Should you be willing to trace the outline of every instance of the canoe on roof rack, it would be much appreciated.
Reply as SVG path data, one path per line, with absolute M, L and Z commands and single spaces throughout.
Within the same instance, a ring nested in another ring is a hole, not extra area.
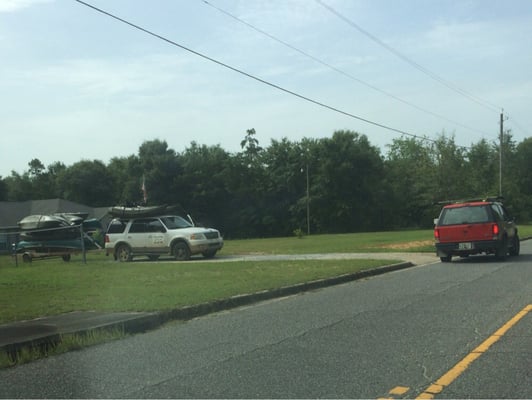
M 469 198 L 465 199 L 449 200 L 434 202 L 435 205 L 445 205 L 461 203 L 483 202 L 503 202 L 505 197 L 501 196 L 489 196 L 487 197 Z
M 176 209 L 176 206 L 159 205 L 157 206 L 135 206 L 131 207 L 123 206 L 114 206 L 109 208 L 108 212 L 112 217 L 117 218 L 140 218 L 158 216 L 164 214 L 169 213 Z

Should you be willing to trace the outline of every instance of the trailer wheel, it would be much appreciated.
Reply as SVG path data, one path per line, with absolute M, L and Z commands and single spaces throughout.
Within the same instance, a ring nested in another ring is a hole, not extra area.
M 22 259 L 24 263 L 30 263 L 32 262 L 32 258 L 30 254 L 29 253 L 25 253 L 22 255 Z
M 69 262 L 71 259 L 71 254 L 65 254 L 61 256 L 63 257 L 62 258 L 64 262 Z

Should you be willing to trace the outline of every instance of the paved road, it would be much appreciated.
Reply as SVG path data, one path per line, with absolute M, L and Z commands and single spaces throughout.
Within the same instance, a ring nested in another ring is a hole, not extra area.
M 436 263 L 211 315 L 183 323 L 171 323 L 158 330 L 10 369 L 0 371 L 0 397 L 6 398 L 167 398 L 344 398 L 415 397 L 422 393 L 441 391 L 435 398 L 532 398 L 532 312 L 518 314 L 532 303 L 532 241 L 522 243 L 523 256 L 503 262 L 483 257 L 456 261 L 449 264 Z M 475 350 L 477 359 L 460 375 L 454 367 Z M 499 331 L 496 339 L 492 336 L 502 325 L 510 328 L 505 332 Z M 448 378 L 443 386 L 441 376 Z M 482 353 L 476 348 L 483 344 Z

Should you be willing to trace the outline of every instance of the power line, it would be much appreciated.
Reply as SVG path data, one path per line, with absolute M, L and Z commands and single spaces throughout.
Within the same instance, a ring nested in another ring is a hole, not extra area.
M 425 113 L 429 114 L 461 127 L 478 133 L 485 134 L 483 131 L 468 126 L 426 109 L 385 91 L 375 86 L 357 78 L 350 74 L 314 56 L 288 43 L 249 23 L 221 8 L 212 4 L 206 0 L 200 0 L 205 4 L 213 8 L 235 20 L 264 35 L 275 41 L 324 66 L 346 77 L 374 90 L 380 93 L 396 100 Z
M 520 130 L 526 135 L 530 133 L 523 128 L 523 126 L 518 123 L 514 118 L 511 118 L 508 114 L 507 116 L 507 120 L 516 127 Z
M 404 135 L 410 136 L 418 139 L 437 143 L 437 141 L 424 136 L 417 135 L 400 129 L 391 127 L 356 115 L 307 97 L 285 88 L 262 79 L 244 71 L 231 66 L 213 58 L 191 49 L 174 41 L 140 26 L 128 21 L 102 9 L 81 0 L 73 0 L 100 13 L 125 24 L 129 26 L 168 43 L 233 71 L 264 84 L 319 106 L 341 114 L 378 127 Z M 468 148 L 463 146 L 457 146 L 461 147 Z
M 343 15 L 332 7 L 324 3 L 320 0 L 314 0 L 320 5 L 366 36 L 398 57 L 420 71 L 437 81 L 444 86 L 456 92 L 474 102 L 490 110 L 498 112 L 501 108 L 466 91 L 440 77 L 426 68 L 407 57 L 369 32 L 365 30 L 357 24 Z

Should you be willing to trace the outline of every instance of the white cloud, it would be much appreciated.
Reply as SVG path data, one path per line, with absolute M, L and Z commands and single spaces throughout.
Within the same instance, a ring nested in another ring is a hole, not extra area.
M 52 2 L 54 0 L 0 0 L 0 13 L 15 12 L 32 6 L 37 4 L 48 3 Z
M 148 58 L 133 60 L 121 60 L 81 59 L 69 60 L 53 65 L 43 66 L 38 69 L 30 69 L 13 73 L 12 77 L 18 77 L 21 83 L 26 85 L 28 81 L 33 81 L 43 85 L 49 85 L 55 87 L 68 87 L 79 91 L 79 94 L 87 96 L 106 96 L 127 93 L 134 93 L 149 92 L 166 87 L 176 80 L 185 65 L 177 56 L 152 56 Z

